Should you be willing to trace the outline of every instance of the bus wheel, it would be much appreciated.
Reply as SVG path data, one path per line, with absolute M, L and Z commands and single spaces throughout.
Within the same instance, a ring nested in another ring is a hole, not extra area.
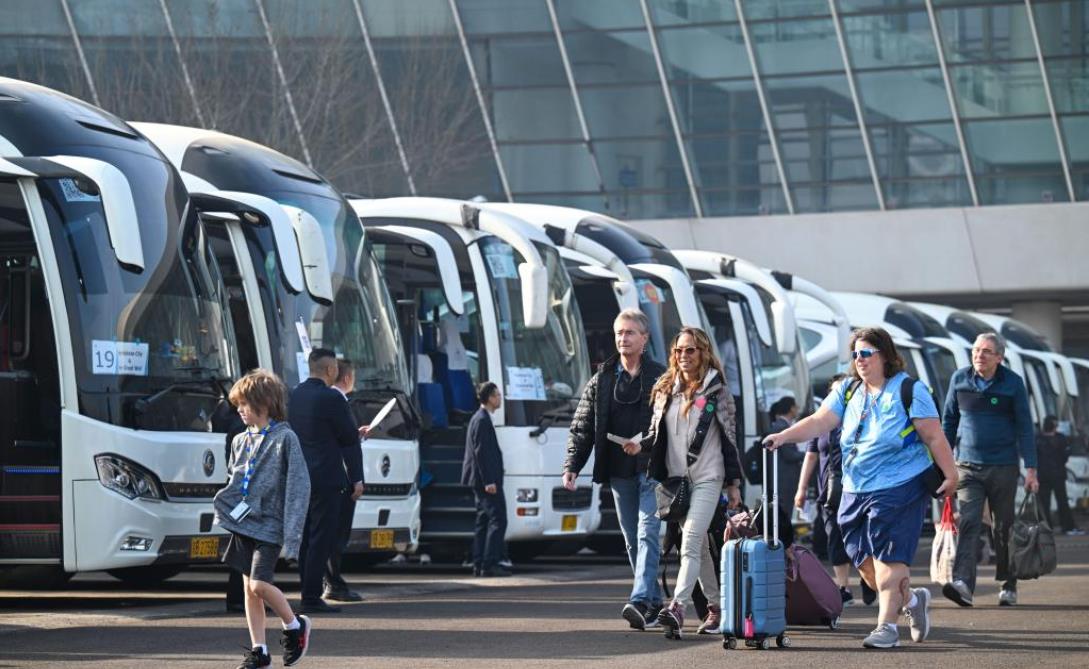
M 150 587 L 158 585 L 184 571 L 187 565 L 150 565 L 146 566 L 107 570 L 108 574 L 130 586 L 137 587 Z

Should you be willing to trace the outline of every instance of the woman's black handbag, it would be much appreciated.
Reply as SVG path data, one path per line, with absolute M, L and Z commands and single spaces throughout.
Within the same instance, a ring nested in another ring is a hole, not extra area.
M 683 521 L 687 514 L 690 505 L 691 483 L 687 476 L 681 477 L 671 477 L 659 483 L 656 487 L 655 492 L 657 507 L 656 515 L 660 520 L 668 522 L 675 521 Z

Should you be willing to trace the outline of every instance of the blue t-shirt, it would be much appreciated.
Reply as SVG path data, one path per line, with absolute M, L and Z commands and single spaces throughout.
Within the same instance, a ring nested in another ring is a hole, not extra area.
M 845 403 L 845 393 L 852 384 L 848 381 L 840 384 L 836 392 L 828 395 L 821 405 L 841 418 L 842 430 L 840 441 L 845 492 L 870 492 L 892 488 L 911 480 L 927 469 L 931 462 L 927 448 L 914 430 L 905 436 L 902 432 L 912 424 L 901 402 L 900 387 L 908 375 L 901 372 L 888 380 L 875 402 L 873 396 L 868 396 L 864 384 L 859 384 L 855 389 L 849 403 Z M 939 414 L 929 391 L 922 382 L 916 381 L 910 413 L 910 419 L 938 418 Z M 865 405 L 870 402 L 874 403 L 859 431 L 859 421 Z

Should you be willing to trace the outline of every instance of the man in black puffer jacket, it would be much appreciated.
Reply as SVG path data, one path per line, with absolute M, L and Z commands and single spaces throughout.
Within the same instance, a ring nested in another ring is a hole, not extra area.
M 565 487 L 574 491 L 576 477 L 593 454 L 593 482 L 610 485 L 634 578 L 633 590 L 621 613 L 633 629 L 645 629 L 657 626 L 657 614 L 661 607 L 661 593 L 656 579 L 660 554 L 660 522 L 656 515 L 655 481 L 646 476 L 649 454 L 627 455 L 622 448 L 625 443 L 638 443 L 649 427 L 651 417 L 650 392 L 665 368 L 645 355 L 649 328 L 647 317 L 638 310 L 628 309 L 621 312 L 614 322 L 615 341 L 618 353 L 603 363 L 585 387 L 571 424 L 563 477 Z

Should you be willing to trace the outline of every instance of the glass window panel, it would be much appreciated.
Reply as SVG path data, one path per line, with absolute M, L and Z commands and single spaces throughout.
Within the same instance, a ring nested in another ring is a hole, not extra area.
M 704 214 L 710 216 L 786 214 L 787 210 L 782 188 L 764 188 L 757 190 L 702 190 L 700 194 L 704 209 Z
M 964 165 L 952 122 L 941 123 L 868 125 L 877 173 L 885 194 L 887 208 L 898 208 L 923 206 L 929 201 L 929 206 L 971 205 L 971 199 L 964 173 Z
M 883 182 L 883 187 L 887 209 L 931 208 L 942 206 L 971 206 L 971 199 L 966 180 L 962 178 L 930 178 Z
M 532 86 L 541 85 L 568 86 L 557 41 L 553 34 L 509 37 L 470 37 L 470 46 L 478 76 L 482 86 Z
M 677 218 L 693 216 L 690 193 L 687 189 L 668 192 L 651 192 L 632 190 L 611 191 L 606 193 L 610 208 L 607 214 L 623 219 Z
M 548 193 L 544 194 L 538 193 L 526 194 L 514 193 L 514 201 L 564 206 L 599 212 L 610 212 L 604 193 Z
M 1061 59 L 1050 58 L 1045 61 L 1055 108 L 1058 113 L 1077 112 L 1089 111 L 1089 58 Z
M 764 130 L 764 120 L 752 79 L 745 81 L 679 81 L 671 84 L 678 118 L 683 132 L 695 134 L 718 134 L 746 130 Z
M 69 29 L 59 2 L 44 3 L 39 0 L 14 0 L 0 3 L 0 75 L 28 81 L 59 90 L 92 103 L 91 91 L 79 62 Z
M 94 3 L 70 3 L 72 14 L 102 106 L 121 117 L 127 119 L 196 125 L 197 119 L 191 100 L 185 88 L 179 58 L 168 33 L 166 21 L 157 3 L 152 7 L 139 0 L 119 0 L 108 4 Z
M 1076 198 L 1080 201 L 1089 200 L 1089 116 L 1060 117 L 1060 122 L 1065 141 Z
M 744 209 L 732 213 L 755 213 L 748 208 L 751 203 L 758 207 L 762 203 L 768 211 L 775 209 L 772 202 L 756 197 L 761 191 L 782 193 L 769 138 L 766 133 L 741 133 L 725 136 L 702 136 L 685 138 L 686 145 L 695 165 L 701 192 L 711 190 L 749 193 L 750 198 L 736 198 L 733 204 Z M 720 197 L 719 208 L 727 203 Z
M 343 191 L 375 195 L 405 195 L 409 190 L 389 120 L 377 97 L 377 85 L 351 0 L 331 0 L 312 6 L 304 6 L 290 0 L 264 0 L 268 19 L 316 169 Z
M 692 216 L 692 202 L 675 140 L 671 135 L 651 139 L 594 141 L 594 149 L 609 196 L 610 206 L 628 212 L 622 215 L 634 218 L 647 217 Z M 665 194 L 641 195 L 636 191 L 673 191 Z
M 456 0 L 465 33 L 474 35 L 519 32 L 552 32 L 552 27 L 545 2 L 541 0 Z
M 417 188 L 421 193 L 467 197 L 479 194 L 498 200 L 504 199 L 495 161 L 449 8 L 447 0 L 362 0 L 362 8 L 374 41 L 376 56 Z
M 960 113 L 964 118 L 988 118 L 996 116 L 1043 114 L 1049 113 L 1038 62 L 1034 60 L 1027 62 L 958 65 L 949 69 Z
M 824 183 L 792 185 L 791 189 L 796 213 L 877 209 L 876 200 L 872 181 L 867 182 L 828 184 Z
M 783 130 L 813 127 L 853 127 L 857 130 L 857 123 L 846 75 L 841 74 L 791 78 L 768 78 L 764 82 L 767 99 L 773 121 L 777 128 Z
M 565 42 L 575 80 L 578 84 L 655 82 L 659 81 L 649 37 L 645 31 L 616 31 L 612 32 L 583 32 L 565 34 Z
M 589 152 L 584 143 L 577 144 L 517 145 L 500 145 L 499 149 L 512 191 L 523 193 L 575 191 L 597 191 L 600 186 L 593 168 Z
M 611 87 L 580 87 L 579 94 L 591 137 L 596 140 L 604 138 L 633 137 L 658 137 L 671 131 L 668 113 L 659 83 L 635 86 Z
M 1068 199 L 1060 165 L 1055 133 L 1050 119 L 1045 117 L 1036 119 L 1010 119 L 966 121 L 962 125 L 976 181 L 981 204 L 998 204 L 1027 203 Z
M 591 29 L 598 30 L 633 28 L 645 28 L 645 22 L 640 5 L 639 0 L 594 0 L 590 2 L 586 0 L 555 0 L 558 22 L 562 29 L 567 30 Z
M 207 124 L 224 132 L 248 138 L 301 160 L 303 156 L 299 138 L 291 119 L 283 88 L 277 76 L 265 33 L 254 3 L 201 3 L 196 5 L 186 0 L 166 0 L 167 5 Z
M 736 10 L 733 2 L 720 0 L 649 0 L 648 4 L 650 8 L 654 24 L 660 27 L 666 26 L 727 21 L 737 21 Z
M 1089 55 L 1089 3 L 1084 0 L 1065 0 L 1060 2 L 1033 2 L 1033 10 L 1042 53 L 1046 56 L 1075 55 Z
M 992 3 L 986 6 L 977 6 L 943 10 L 936 13 L 941 36 L 947 59 L 950 63 L 1035 58 L 1035 50 L 1024 4 L 1002 5 Z
M 837 0 L 837 4 L 840 14 L 845 14 L 853 12 L 869 12 L 892 11 L 904 8 L 914 8 L 925 7 L 925 0 Z
M 509 89 L 491 91 L 489 95 L 493 126 L 498 139 L 518 141 L 556 139 L 582 139 L 582 134 L 569 88 Z
M 743 4 L 746 20 L 751 21 L 762 19 L 768 19 L 792 17 L 819 16 L 829 15 L 830 11 L 827 0 L 743 0 Z
M 856 87 L 867 123 L 912 122 L 951 119 L 948 97 L 939 68 L 914 69 L 862 72 L 856 73 Z
M 764 75 L 789 74 L 805 72 L 842 71 L 844 67 L 833 24 L 830 18 L 752 24 L 749 28 L 759 66 L 759 71 Z
M 845 37 L 853 68 L 858 69 L 898 67 L 910 65 L 936 65 L 939 61 L 928 16 L 925 11 L 871 15 L 845 16 L 842 20 Z
M 691 27 L 663 30 L 658 32 L 659 45 L 662 52 L 668 79 L 752 78 L 752 74 L 739 24 L 724 25 Z

